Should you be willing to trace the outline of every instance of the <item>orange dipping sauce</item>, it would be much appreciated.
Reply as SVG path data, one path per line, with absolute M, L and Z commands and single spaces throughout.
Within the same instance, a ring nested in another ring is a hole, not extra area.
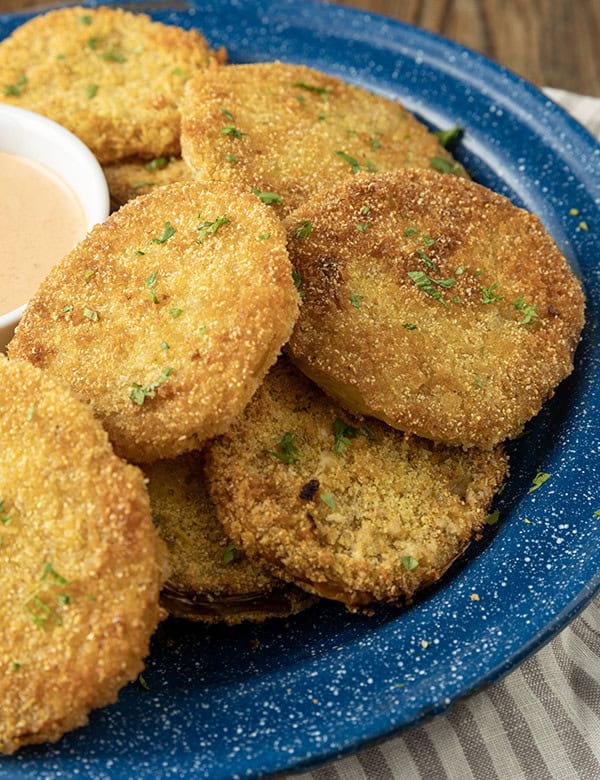
M 21 156 L 0 151 L 0 316 L 27 303 L 51 267 L 75 246 L 86 234 L 87 224 L 83 206 L 68 184 L 46 166 Z

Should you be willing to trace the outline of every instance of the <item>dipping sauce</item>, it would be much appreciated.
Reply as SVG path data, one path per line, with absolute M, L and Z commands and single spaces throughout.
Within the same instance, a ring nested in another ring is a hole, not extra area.
M 0 151 L 0 316 L 27 303 L 51 267 L 77 244 L 86 234 L 87 223 L 83 207 L 77 196 L 61 178 L 46 166 L 21 156 Z

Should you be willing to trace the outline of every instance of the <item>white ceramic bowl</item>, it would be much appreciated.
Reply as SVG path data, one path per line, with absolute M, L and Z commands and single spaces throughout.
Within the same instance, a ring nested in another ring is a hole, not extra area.
M 88 231 L 96 224 L 105 220 L 110 211 L 110 200 L 107 184 L 100 165 L 90 150 L 72 133 L 60 125 L 42 116 L 27 110 L 10 106 L 0 105 L 0 151 L 18 155 L 28 158 L 48 167 L 61 177 L 77 195 L 83 207 Z M 0 315 L 0 351 L 3 351 L 22 315 L 27 302 L 23 300 L 23 305 L 12 311 Z

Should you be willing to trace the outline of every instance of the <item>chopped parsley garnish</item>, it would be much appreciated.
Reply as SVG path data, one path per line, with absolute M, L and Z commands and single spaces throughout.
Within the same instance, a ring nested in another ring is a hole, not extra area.
M 445 130 L 438 130 L 434 133 L 438 139 L 441 145 L 445 148 L 450 148 L 456 144 L 461 138 L 463 131 L 462 127 L 456 126 Z
M 441 294 L 434 285 L 447 289 L 451 288 L 456 282 L 455 278 L 441 279 L 434 279 L 422 271 L 409 271 L 408 275 L 418 288 L 431 297 L 446 305 L 446 303 Z
M 86 92 L 87 96 L 89 99 L 93 99 L 96 95 L 98 90 L 98 85 L 96 84 L 89 84 L 86 88 Z
M 171 71 L 171 75 L 173 75 L 183 79 L 187 79 L 188 75 L 181 67 L 177 66 Z
M 498 509 L 488 514 L 484 522 L 488 525 L 494 525 L 498 523 L 500 514 Z
M 162 156 L 153 159 L 144 165 L 144 169 L 148 171 L 152 171 L 159 170 L 166 168 L 169 164 L 171 160 L 166 157 Z
M 499 284 L 500 283 L 496 282 L 489 287 L 481 286 L 482 300 L 482 304 L 490 304 L 499 301 L 504 300 L 502 296 L 496 294 L 495 291 Z
M 329 91 L 329 87 L 322 87 L 314 85 L 309 84 L 305 82 L 300 81 L 293 84 L 293 86 L 299 88 L 326 96 Z
M 356 226 L 356 229 L 360 232 L 365 233 L 369 226 L 369 223 L 361 223 Z
M 145 385 L 141 385 L 137 383 L 133 383 L 129 398 L 135 403 L 139 405 L 143 405 L 147 397 L 151 399 L 155 397 L 158 388 L 167 381 L 173 370 L 170 367 L 163 370 L 159 378 L 155 382 Z
M 226 547 L 223 553 L 222 560 L 223 564 L 227 565 L 233 561 L 236 553 L 236 549 L 233 543 L 229 543 Z
M 380 140 L 374 137 L 371 141 L 371 149 L 372 151 L 376 151 L 380 148 L 381 148 L 382 144 Z
M 83 310 L 83 316 L 90 320 L 94 322 L 98 321 L 99 317 L 98 313 L 94 310 L 86 307 Z
M 252 188 L 253 194 L 257 196 L 262 202 L 268 205 L 274 204 L 278 204 L 282 203 L 282 199 L 280 195 L 276 193 L 272 192 L 267 192 L 261 191 L 256 188 Z
M 271 237 L 271 233 L 269 232 L 265 232 L 267 233 L 263 233 L 258 236 L 259 240 L 266 240 L 270 238 Z
M 0 521 L 3 525 L 7 526 L 11 524 L 14 519 L 13 515 L 9 514 L 5 509 L 4 504 L 4 500 L 0 500 Z
M 410 331 L 415 330 L 417 329 L 417 325 L 416 325 L 412 323 L 404 323 L 402 327 L 405 329 Z
M 527 325 L 531 324 L 536 316 L 536 308 L 535 304 L 526 304 L 522 295 L 514 303 L 514 307 L 523 314 L 523 318 L 519 324 L 523 325 Z
M 54 584 L 58 584 L 65 585 L 69 582 L 55 570 L 53 566 L 50 562 L 46 561 L 44 564 L 41 581 L 46 581 L 50 580 Z
M 92 23 L 92 17 L 88 15 L 82 15 L 80 16 L 79 17 L 79 22 L 84 25 L 89 27 Z
M 198 243 L 202 242 L 207 235 L 214 234 L 224 225 L 230 223 L 230 219 L 225 215 L 224 215 L 212 221 L 206 221 L 198 227 L 199 234 Z
M 70 304 L 67 304 L 69 305 L 65 305 L 62 309 L 62 312 L 66 313 L 71 312 L 74 308 L 74 306 Z
M 336 151 L 335 154 L 346 162 L 351 166 L 352 173 L 356 174 L 360 172 L 360 165 L 358 161 L 343 151 Z
M 150 691 L 150 688 L 143 675 L 140 673 L 138 676 L 137 681 L 140 687 L 141 688 L 145 691 Z
M 171 307 L 170 310 L 170 314 L 172 319 L 176 319 L 180 317 L 183 312 L 183 309 L 176 307 Z
M 296 436 L 287 431 L 276 445 L 275 450 L 267 451 L 267 454 L 271 455 L 286 464 L 293 464 L 297 462 L 301 454 L 296 445 Z
M 235 122 L 235 120 L 233 114 L 228 110 L 223 107 L 221 107 L 221 112 L 231 123 Z
M 341 418 L 336 418 L 332 425 L 335 438 L 335 442 L 332 448 L 336 454 L 341 455 L 346 447 L 350 444 L 352 439 L 356 438 L 360 434 L 360 430 L 354 426 L 346 424 Z
M 417 249 L 416 252 L 417 254 L 424 263 L 427 268 L 436 272 L 438 271 L 437 267 L 435 263 L 423 249 Z
M 460 165 L 456 162 L 450 161 L 443 157 L 436 156 L 430 159 L 431 168 L 432 167 L 439 172 L 453 175 L 457 175 L 460 173 L 461 169 Z
M 84 281 L 89 282 L 91 278 L 95 275 L 96 271 L 95 269 L 87 269 L 84 274 Z
M 234 138 L 239 139 L 245 134 L 237 128 L 234 125 L 224 127 L 220 129 L 221 134 L 230 136 Z
M 164 243 L 175 234 L 176 230 L 171 224 L 170 221 L 166 221 L 164 227 L 163 234 L 159 237 L 151 239 L 154 244 L 162 244 Z
M 535 491 L 541 487 L 544 483 L 550 479 L 551 475 L 550 473 L 543 472 L 539 467 L 532 481 L 532 485 L 530 487 L 528 491 L 530 493 Z
M 403 566 L 406 571 L 411 571 L 418 567 L 419 563 L 416 559 L 409 555 L 405 556 L 400 556 L 400 560 Z
M 332 493 L 330 492 L 320 493 L 320 498 L 331 510 L 336 511 L 337 507 Z
M 361 297 L 363 296 L 360 296 L 354 293 L 350 293 L 350 302 L 353 307 L 357 308 L 361 308 L 362 303 L 361 302 Z
M 434 239 L 429 235 L 425 234 L 422 238 L 423 243 L 426 247 L 430 247 L 436 243 L 436 240 Z
M 227 162 L 234 164 L 238 162 L 240 158 L 230 153 L 227 153 L 225 157 L 226 157 Z
M 155 304 L 159 303 L 158 297 L 156 293 L 156 285 L 157 281 L 158 269 L 150 275 L 144 279 L 145 287 L 149 290 L 151 299 Z
M 295 237 L 299 239 L 305 238 L 309 236 L 312 230 L 312 224 L 309 220 L 305 220 L 300 222 L 295 231 Z
M 305 292 L 303 288 L 303 282 L 302 278 L 300 274 L 296 269 L 292 269 L 292 276 L 293 282 L 301 298 L 305 296 Z
M 31 405 L 28 409 L 26 415 L 26 421 L 29 422 L 33 419 L 35 412 L 36 408 L 35 405 Z
M 113 47 L 110 48 L 110 49 L 100 55 L 102 60 L 115 62 L 122 63 L 126 62 L 126 58 L 123 53 Z
M 24 88 L 27 82 L 27 78 L 25 74 L 21 74 L 18 78 L 16 84 L 9 84 L 4 87 L 4 94 L 12 96 L 16 96 L 20 95 Z
M 411 237 L 420 233 L 420 230 L 415 227 L 411 226 L 405 228 L 404 233 L 406 237 Z
M 92 50 L 96 50 L 98 43 L 98 39 L 97 37 L 93 37 L 88 39 L 87 43 L 88 47 Z

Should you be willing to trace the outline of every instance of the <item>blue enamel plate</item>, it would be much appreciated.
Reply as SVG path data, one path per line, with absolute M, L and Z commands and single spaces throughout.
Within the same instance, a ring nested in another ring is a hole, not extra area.
M 123 690 L 116 705 L 92 713 L 89 726 L 66 735 L 58 744 L 25 749 L 0 761 L 0 778 L 220 778 L 245 777 L 315 766 L 446 710 L 454 701 L 507 673 L 556 634 L 585 606 L 600 586 L 600 395 L 598 338 L 600 193 L 600 148 L 589 134 L 544 95 L 510 72 L 468 50 L 419 29 L 349 9 L 310 0 L 228 0 L 173 2 L 175 10 L 165 9 L 166 2 L 120 4 L 149 11 L 156 20 L 200 29 L 213 47 L 226 46 L 232 62 L 279 60 L 308 64 L 402 102 L 433 128 L 464 127 L 465 133 L 456 155 L 477 180 L 538 214 L 584 283 L 587 296 L 587 321 L 574 372 L 518 441 L 510 445 L 512 477 L 496 504 L 501 517 L 437 585 L 405 610 L 381 608 L 371 617 L 350 614 L 337 604 L 324 601 L 290 620 L 258 626 L 210 627 L 169 620 L 156 632 L 145 676 L 149 691 L 134 683 Z M 25 15 L 0 16 L 0 38 L 27 19 Z M 535 480 L 539 471 L 550 477 Z

